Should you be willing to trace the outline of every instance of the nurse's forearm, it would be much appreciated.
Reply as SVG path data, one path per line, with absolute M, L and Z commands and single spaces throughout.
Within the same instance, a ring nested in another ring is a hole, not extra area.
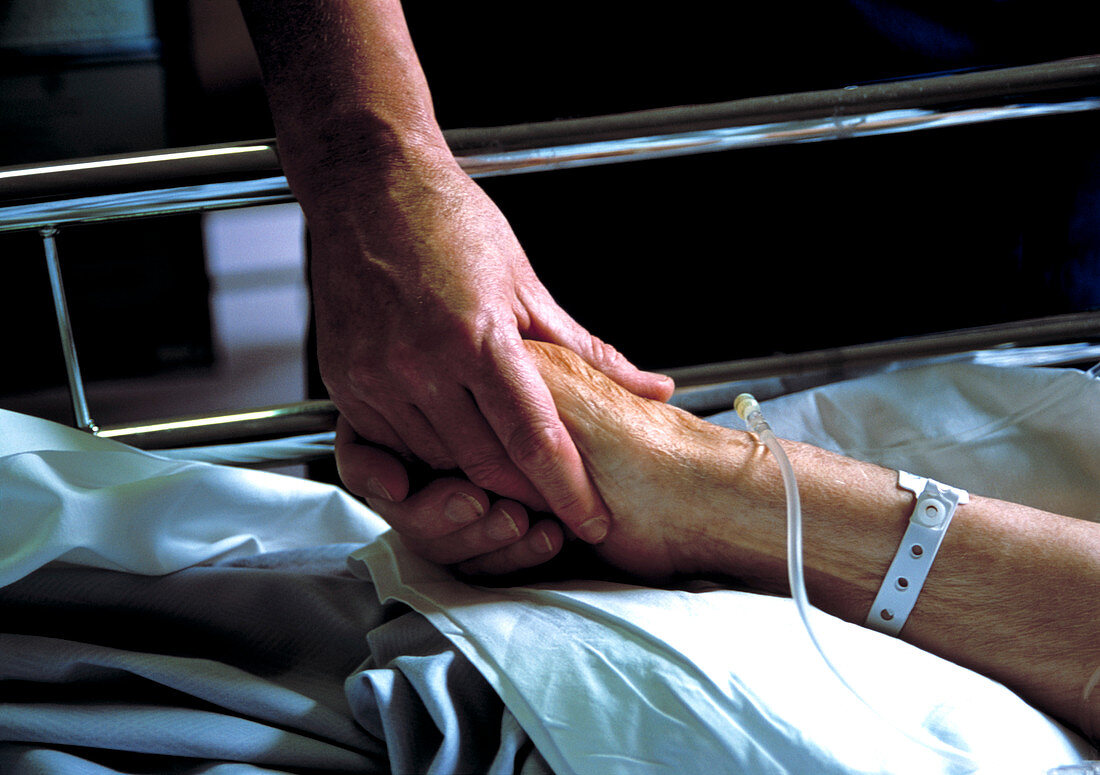
M 342 185 L 371 185 L 361 173 L 372 168 L 384 171 L 393 164 L 447 162 L 451 157 L 434 115 L 429 90 L 410 37 L 399 0 L 240 0 L 263 69 L 265 84 L 277 131 L 281 158 L 295 192 L 307 208 L 315 201 L 337 196 Z

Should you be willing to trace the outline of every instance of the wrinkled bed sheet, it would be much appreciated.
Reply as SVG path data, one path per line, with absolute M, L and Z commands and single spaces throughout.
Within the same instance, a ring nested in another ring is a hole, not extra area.
M 845 693 L 811 652 L 788 600 L 725 590 L 669 591 L 598 582 L 554 583 L 514 589 L 474 588 L 409 555 L 375 515 L 335 489 L 275 475 L 167 460 L 31 418 L 0 411 L 0 742 L 0 773 L 515 772 L 640 773 L 714 769 L 723 772 L 963 772 L 917 746 Z M 769 402 L 768 415 L 779 434 L 1089 520 L 1100 512 L 1100 422 L 1099 383 L 1077 372 L 948 366 L 882 375 Z M 1001 686 L 897 641 L 819 614 L 826 648 L 874 707 L 910 730 L 920 728 L 973 752 L 991 773 L 1037 772 L 1097 755 L 1078 737 L 1029 707 Z
M 4 634 L 0 634 L 0 736 L 14 743 L 0 747 L 0 773 L 223 772 L 517 772 L 533 756 L 528 772 L 544 772 L 528 738 L 491 688 L 427 621 L 401 605 L 380 606 L 371 584 L 348 573 L 345 559 L 358 545 L 339 545 L 268 553 L 152 577 L 81 567 L 50 567 L 0 590 Z

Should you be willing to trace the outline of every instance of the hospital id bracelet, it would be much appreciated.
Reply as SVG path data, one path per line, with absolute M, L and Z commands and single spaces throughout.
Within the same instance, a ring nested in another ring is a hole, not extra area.
M 898 471 L 898 486 L 916 495 L 917 500 L 904 536 L 875 599 L 865 623 L 867 627 L 895 636 L 900 632 L 913 608 L 956 509 L 960 505 L 969 502 L 969 494 L 964 490 L 947 486 L 935 481 Z

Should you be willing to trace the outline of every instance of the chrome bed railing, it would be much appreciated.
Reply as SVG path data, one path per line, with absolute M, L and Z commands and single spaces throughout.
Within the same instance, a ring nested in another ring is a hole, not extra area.
M 833 140 L 1096 110 L 1100 108 L 1100 55 L 1040 64 L 737 100 L 729 102 L 495 128 L 448 130 L 445 136 L 464 169 L 476 178 L 670 157 L 763 146 Z M 149 449 L 311 433 L 332 428 L 336 412 L 329 401 L 314 401 L 235 412 L 104 428 L 97 427 L 86 399 L 61 276 L 55 234 L 66 226 L 293 201 L 273 140 L 268 140 L 0 168 L 0 232 L 35 229 L 41 235 L 62 341 L 76 426 Z M 1100 310 L 877 343 L 670 370 L 682 394 L 723 382 L 838 370 L 989 348 L 1100 340 Z

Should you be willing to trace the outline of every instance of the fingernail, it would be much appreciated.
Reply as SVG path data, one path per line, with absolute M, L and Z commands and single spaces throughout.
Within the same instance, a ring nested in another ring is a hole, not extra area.
M 456 493 L 447 500 L 444 509 L 445 516 L 455 525 L 464 525 L 474 521 L 482 516 L 484 511 L 477 499 L 467 493 Z
M 393 501 L 393 497 L 383 484 L 376 478 L 372 478 L 367 482 L 368 489 L 372 494 L 388 501 Z
M 501 509 L 499 513 L 489 524 L 486 529 L 487 535 L 492 539 L 498 541 L 510 540 L 519 536 L 520 532 L 516 522 L 507 512 Z
M 604 540 L 609 532 L 610 522 L 606 517 L 595 517 L 581 524 L 578 529 L 578 535 L 584 540 L 589 543 L 598 543 Z
M 535 552 L 541 554 L 548 554 L 554 551 L 553 543 L 545 531 L 539 529 L 538 535 L 534 537 L 532 547 Z

